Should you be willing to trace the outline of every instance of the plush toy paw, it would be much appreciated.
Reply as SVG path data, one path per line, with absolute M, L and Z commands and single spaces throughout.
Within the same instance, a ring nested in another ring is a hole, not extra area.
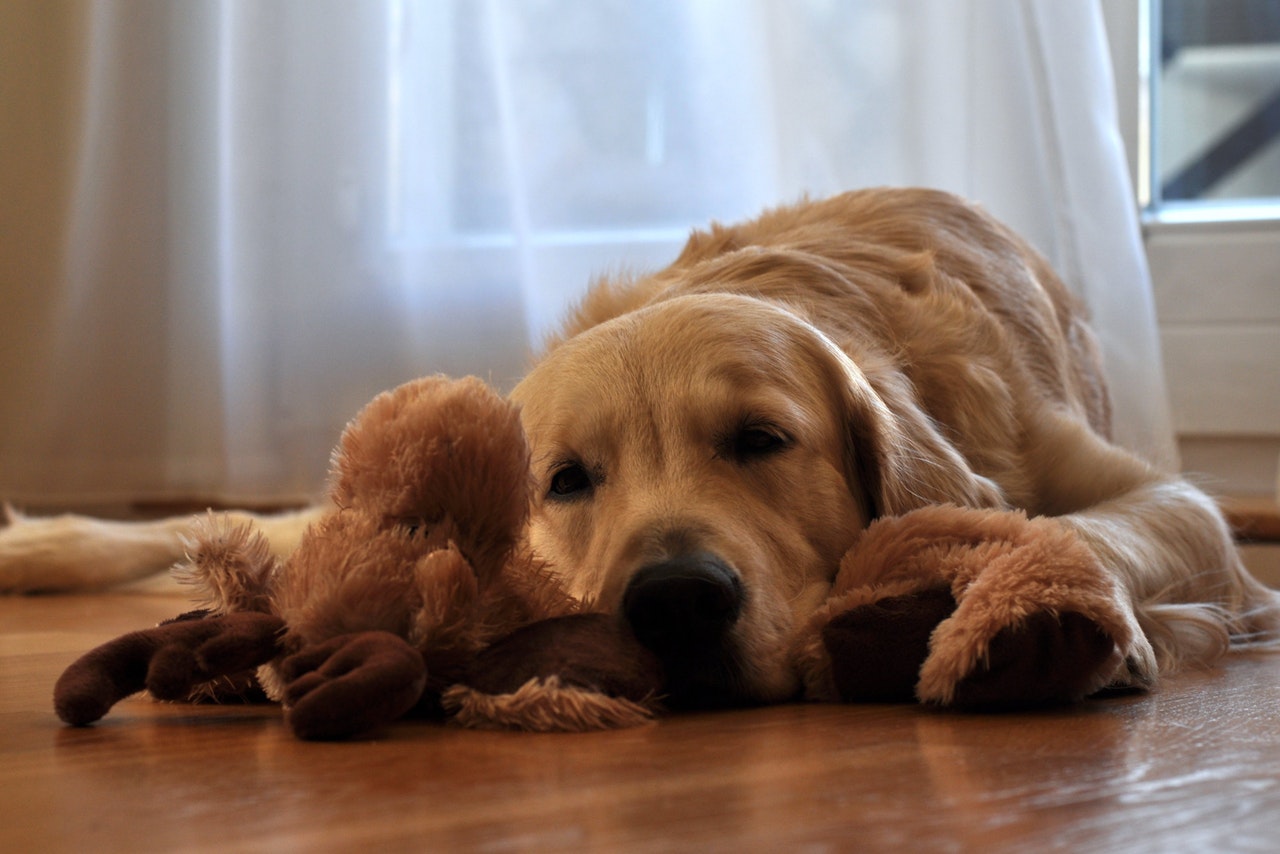
M 1101 688 L 1098 673 L 1109 665 L 1114 665 L 1115 641 L 1099 624 L 1079 613 L 1056 614 L 1039 610 L 1014 625 L 1004 627 L 988 642 L 985 656 L 956 682 L 949 702 L 955 707 L 973 709 L 1034 707 L 1078 700 Z
M 467 679 L 445 692 L 444 705 L 463 726 L 541 731 L 578 731 L 633 726 L 652 720 L 663 685 L 662 669 L 656 657 L 630 634 L 616 616 L 595 613 L 570 615 L 536 622 L 515 631 L 488 647 L 477 658 Z
M 161 700 L 190 700 L 202 687 L 221 678 L 236 678 L 273 659 L 277 652 L 276 640 L 284 624 L 278 617 L 248 611 L 212 617 L 196 612 L 156 627 L 124 635 L 90 651 L 67 668 L 56 683 L 54 693 L 55 711 L 65 723 L 84 726 L 102 718 L 116 702 L 145 689 Z
M 399 719 L 418 703 L 426 683 L 426 668 L 421 654 L 399 636 L 383 631 L 366 631 L 335 637 L 285 658 L 278 667 L 284 683 L 283 701 L 287 725 L 300 739 L 323 740 L 347 738 Z
M 1077 701 L 1107 686 L 1122 668 L 1124 656 L 1142 635 L 1120 589 L 1090 549 L 1067 527 L 1048 516 L 1029 519 L 1020 513 L 937 506 L 878 521 L 868 528 L 844 559 L 830 598 L 798 634 L 794 655 L 809 698 L 827 700 L 918 700 L 932 705 L 963 708 L 1015 708 Z
M 820 636 L 823 650 L 830 661 L 831 686 L 840 700 L 847 702 L 907 702 L 913 699 L 921 665 L 928 656 L 930 635 L 939 623 L 954 611 L 956 604 L 948 588 L 936 587 L 905 594 L 885 597 L 840 613 L 822 626 Z

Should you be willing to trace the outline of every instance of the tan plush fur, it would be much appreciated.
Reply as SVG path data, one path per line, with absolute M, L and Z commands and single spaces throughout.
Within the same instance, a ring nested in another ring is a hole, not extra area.
M 577 611 L 577 604 L 519 541 L 529 508 L 528 453 L 515 409 L 478 380 L 428 377 L 379 395 L 349 424 L 333 457 L 332 505 L 307 531 L 287 560 L 272 556 L 261 533 L 213 518 L 194 536 L 188 562 L 178 570 L 181 579 L 194 587 L 198 599 L 216 614 L 255 610 L 280 617 L 287 626 L 277 659 L 261 669 L 258 676 L 269 696 L 280 700 L 285 686 L 278 667 L 287 656 L 341 635 L 381 630 L 405 639 L 422 653 L 441 688 L 464 671 L 466 662 L 497 636 L 532 621 Z
M 1119 650 L 1147 656 L 1147 649 L 1136 640 L 1141 634 L 1117 581 L 1071 530 L 1049 516 L 1029 520 L 1020 512 L 994 512 L 946 506 L 924 508 L 906 516 L 876 521 L 860 536 L 843 561 L 829 601 L 810 618 L 808 627 L 798 635 L 796 656 L 810 696 L 819 699 L 835 699 L 827 670 L 829 663 L 816 633 L 830 618 L 866 603 L 940 586 L 947 586 L 959 607 L 934 630 L 915 694 L 921 701 L 945 705 L 952 703 L 957 683 L 985 661 L 991 640 L 1004 628 L 1019 625 L 1036 612 L 1081 614 L 1110 636 L 1116 647 L 1110 664 L 1098 668 L 1096 680 L 1083 690 L 1083 694 L 1157 670 L 1155 660 L 1131 661 L 1127 672 Z
M 652 709 L 620 697 L 609 697 L 596 692 L 561 684 L 559 679 L 553 676 L 546 679 L 532 679 L 509 693 L 496 695 L 480 692 L 463 685 L 453 686 L 444 693 L 443 703 L 460 725 L 480 729 L 512 729 L 541 732 L 580 731 L 637 726 L 652 720 Z

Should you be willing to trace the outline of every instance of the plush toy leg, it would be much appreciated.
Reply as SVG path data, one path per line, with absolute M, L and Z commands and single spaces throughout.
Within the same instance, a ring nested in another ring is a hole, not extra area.
M 932 506 L 872 525 L 846 557 L 829 601 L 802 629 L 795 643 L 795 657 L 809 697 L 822 700 L 920 700 L 934 705 L 973 708 L 1009 708 L 1075 701 L 1108 685 L 1122 665 L 1123 655 L 1140 631 L 1117 586 L 1089 549 L 1068 530 L 1050 518 L 1027 519 L 1022 514 Z
M 463 726 L 541 731 L 580 731 L 634 726 L 652 720 L 664 681 L 658 659 L 631 636 L 615 616 L 600 614 L 576 614 L 536 622 L 517 630 L 480 653 L 467 679 L 445 692 L 444 704 Z
M 280 675 L 284 683 L 284 700 L 287 724 L 299 738 L 311 740 L 339 739 L 353 736 L 401 718 L 417 703 L 426 684 L 426 668 L 420 653 L 399 636 L 383 631 L 366 631 L 336 637 L 287 657 L 280 663 Z
M 87 653 L 67 668 L 55 684 L 54 699 L 57 716 L 70 725 L 87 725 L 102 718 L 117 701 L 145 689 L 160 699 L 187 700 L 199 686 L 220 678 L 235 676 L 252 670 L 277 655 L 276 639 L 284 624 L 274 616 L 253 612 L 239 612 L 221 616 L 183 619 L 122 636 Z

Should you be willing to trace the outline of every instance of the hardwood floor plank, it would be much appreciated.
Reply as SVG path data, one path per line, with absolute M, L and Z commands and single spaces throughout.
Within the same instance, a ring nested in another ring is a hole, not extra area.
M 405 850 L 528 850 L 741 851 L 818 850 L 1009 851 L 1146 851 L 1273 850 L 1280 833 L 1280 655 L 1235 656 L 1221 671 L 1181 675 L 1156 694 L 1110 698 L 1067 710 L 1015 715 L 956 715 L 903 706 L 792 705 L 748 711 L 675 716 L 639 729 L 574 735 L 488 733 L 420 723 L 400 723 L 366 740 L 334 744 L 297 742 L 271 706 L 191 707 L 131 697 L 93 728 L 64 728 L 51 713 L 51 686 L 62 668 L 89 646 L 183 610 L 181 601 L 170 597 L 100 596 L 0 600 L 0 851 Z

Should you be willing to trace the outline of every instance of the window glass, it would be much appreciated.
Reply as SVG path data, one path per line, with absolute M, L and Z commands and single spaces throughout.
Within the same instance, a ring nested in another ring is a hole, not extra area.
M 1151 99 L 1150 203 L 1157 214 L 1164 207 L 1214 210 L 1274 216 L 1280 203 L 1280 0 L 1151 0 L 1149 8 Z

